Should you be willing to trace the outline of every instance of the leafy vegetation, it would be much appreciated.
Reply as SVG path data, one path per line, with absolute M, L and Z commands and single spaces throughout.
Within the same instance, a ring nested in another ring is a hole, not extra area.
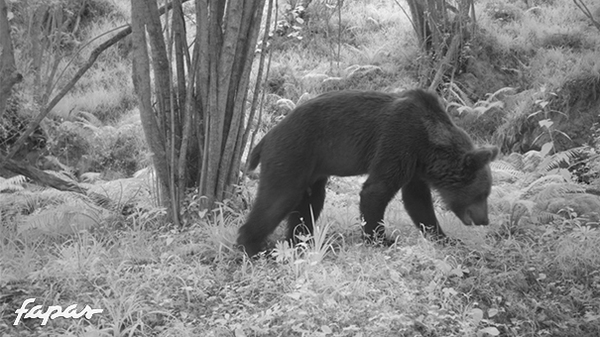
M 256 180 L 246 179 L 238 189 L 239 193 L 210 212 L 201 211 L 198 194 L 191 189 L 182 205 L 183 228 L 174 228 L 160 219 L 164 211 L 154 203 L 155 183 L 133 98 L 127 58 L 128 42 L 102 56 L 100 62 L 56 108 L 42 127 L 47 138 L 47 157 L 40 167 L 68 179 L 76 180 L 104 199 L 42 188 L 20 175 L 0 180 L 0 336 L 557 336 L 600 336 L 600 165 L 597 117 L 600 81 L 600 34 L 571 0 L 481 1 L 476 2 L 477 21 L 482 31 L 460 52 L 467 66 L 440 87 L 452 117 L 478 141 L 502 145 L 504 156 L 492 164 L 494 187 L 489 200 L 491 226 L 468 229 L 436 200 L 436 209 L 445 232 L 458 241 L 445 247 L 422 238 L 404 211 L 399 197 L 389 205 L 385 226 L 396 244 L 388 248 L 363 244 L 358 213 L 358 192 L 365 177 L 331 179 L 324 211 L 314 238 L 304 237 L 296 248 L 279 241 L 284 230 L 274 234 L 271 253 L 249 260 L 233 244 L 256 189 Z M 345 1 L 338 21 L 339 1 L 313 1 L 302 19 L 282 6 L 278 15 L 292 20 L 288 32 L 273 36 L 270 42 L 272 63 L 265 89 L 262 118 L 256 122 L 258 138 L 296 106 L 323 91 L 345 89 L 401 90 L 417 85 L 421 56 L 409 21 L 398 5 L 404 1 Z M 72 46 L 128 21 L 127 1 L 88 1 L 91 5 L 77 34 L 72 34 L 63 53 L 73 52 Z M 42 327 L 40 319 L 25 319 L 15 327 L 16 311 L 28 297 L 44 306 L 77 304 L 105 310 L 89 319 L 56 318 Z M 38 104 L 25 89 L 15 109 L 29 116 Z M 46 83 L 27 76 L 23 85 L 27 88 Z M 17 26 L 16 34 L 26 40 L 26 31 Z

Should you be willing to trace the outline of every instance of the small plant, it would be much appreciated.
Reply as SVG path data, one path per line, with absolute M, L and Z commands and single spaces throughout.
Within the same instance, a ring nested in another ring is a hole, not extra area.
M 567 117 L 567 115 L 560 111 L 550 109 L 550 98 L 546 99 L 538 99 L 534 101 L 534 106 L 537 107 L 536 111 L 528 115 L 527 119 L 534 119 L 543 114 L 543 118 L 537 122 L 542 129 L 542 133 L 533 140 L 532 145 L 534 145 L 543 138 L 547 140 L 541 147 L 542 157 L 547 157 L 545 156 L 555 151 L 557 143 L 556 134 L 565 137 L 570 142 L 573 140 L 564 132 L 557 129 L 555 124 L 551 117 L 551 113 L 557 113 Z M 547 92 L 547 90 L 544 86 L 541 90 L 542 94 L 549 97 L 558 97 L 554 92 Z
M 335 236 L 328 236 L 331 228 L 331 222 L 321 226 L 315 224 L 312 236 L 299 234 L 296 236 L 299 241 L 297 245 L 291 247 L 287 240 L 277 242 L 272 254 L 278 263 L 288 263 L 293 267 L 297 277 L 308 268 L 321 263 L 328 251 L 333 250 L 333 243 Z M 312 207 L 311 212 L 312 215 Z
M 514 93 L 515 89 L 511 87 L 504 87 L 491 94 L 486 94 L 487 98 L 473 103 L 463 91 L 454 83 L 446 84 L 446 92 L 450 97 L 451 102 L 447 105 L 450 112 L 456 111 L 456 123 L 475 138 L 486 141 L 490 141 L 490 136 L 492 136 L 503 122 L 506 114 L 504 110 L 504 102 L 500 99 L 504 95 Z
M 515 21 L 520 19 L 523 11 L 514 5 L 509 3 L 506 3 L 502 1 L 492 1 L 486 5 L 486 11 L 491 18 L 500 22 L 505 23 Z
M 24 185 L 27 181 L 27 178 L 21 175 L 17 175 L 7 179 L 0 177 L 0 192 L 9 192 L 20 191 L 24 189 Z
M 465 93 L 453 84 L 448 84 L 447 87 L 448 92 L 452 94 L 454 98 L 460 102 L 452 102 L 448 104 L 448 108 L 456 108 L 459 116 L 465 114 L 476 118 L 487 113 L 488 112 L 493 109 L 500 109 L 504 108 L 504 103 L 497 97 L 504 94 L 510 94 L 515 92 L 515 89 L 511 87 L 504 87 L 491 94 L 486 94 L 487 98 L 473 103 L 467 98 Z

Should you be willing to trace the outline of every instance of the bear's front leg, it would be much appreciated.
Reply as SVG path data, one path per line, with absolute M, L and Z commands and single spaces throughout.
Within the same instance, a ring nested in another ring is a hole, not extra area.
M 371 175 L 364 184 L 360 194 L 360 211 L 365 223 L 363 229 L 366 240 L 378 243 L 381 242 L 387 244 L 394 243 L 386 239 L 385 234 L 385 230 L 382 223 L 386 207 L 399 189 L 397 185 L 386 180 L 381 180 Z
M 429 235 L 436 240 L 441 240 L 446 238 L 446 236 L 443 232 L 435 215 L 430 187 L 422 180 L 415 176 L 406 185 L 402 187 L 402 191 L 403 201 L 405 209 L 415 224 L 425 235 Z

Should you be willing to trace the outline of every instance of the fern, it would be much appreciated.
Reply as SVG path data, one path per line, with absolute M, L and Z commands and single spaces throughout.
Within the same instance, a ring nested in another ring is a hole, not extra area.
M 49 188 L 45 188 L 35 192 L 29 191 L 22 192 L 23 200 L 23 207 L 30 210 L 33 211 L 45 208 L 51 205 L 59 205 L 59 204 L 76 202 L 83 199 L 84 201 L 88 202 L 84 195 L 72 192 L 65 192 Z
M 549 183 L 551 184 L 544 185 L 535 195 L 532 199 L 539 203 L 547 201 L 551 199 L 562 197 L 574 193 L 584 193 L 585 189 L 582 187 L 572 183 Z
M 555 221 L 563 219 L 563 217 L 557 214 L 552 213 L 544 210 L 540 210 L 533 218 L 532 220 L 538 223 L 546 224 Z
M 67 235 L 79 232 L 81 230 L 86 230 L 91 228 L 100 223 L 103 216 L 103 211 L 79 200 L 74 200 L 71 202 L 59 205 L 55 208 L 42 210 L 25 218 L 23 222 L 17 229 L 19 233 L 30 231 L 35 234 L 58 235 Z
M 27 182 L 27 178 L 22 175 L 18 175 L 7 179 L 0 177 L 0 192 L 5 192 L 9 191 L 12 192 L 16 191 L 20 191 L 24 189 L 23 185 Z
M 510 87 L 504 87 L 491 94 L 487 94 L 487 99 L 478 101 L 474 103 L 472 103 L 464 92 L 462 92 L 453 82 L 448 89 L 449 92 L 454 94 L 454 95 L 461 103 L 452 102 L 448 104 L 448 107 L 456 107 L 459 114 L 466 112 L 470 114 L 475 113 L 476 116 L 480 116 L 495 108 L 502 109 L 505 103 L 499 100 L 495 100 L 497 96 L 505 92 L 514 92 L 514 88 Z
M 543 188 L 548 184 L 555 183 L 565 183 L 567 182 L 563 176 L 555 174 L 543 176 L 537 179 L 531 183 L 523 189 L 523 195 L 535 193 L 540 189 Z
M 490 163 L 490 167 L 494 173 L 502 175 L 507 175 L 513 178 L 518 179 L 522 178 L 525 174 L 521 171 L 516 169 L 512 164 L 505 161 L 500 160 L 496 160 L 496 161 Z
M 586 146 L 579 147 L 570 149 L 556 153 L 551 156 L 545 158 L 538 166 L 538 170 L 542 172 L 547 172 L 560 167 L 563 165 L 570 166 L 572 161 L 578 158 L 583 154 L 589 151 L 590 147 Z

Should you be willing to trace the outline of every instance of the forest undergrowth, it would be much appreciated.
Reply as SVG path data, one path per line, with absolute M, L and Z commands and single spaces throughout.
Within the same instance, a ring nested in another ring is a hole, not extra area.
M 130 81 L 127 41 L 111 51 L 53 111 L 53 117 L 43 126 L 48 134 L 51 159 L 46 166 L 113 201 L 109 209 L 99 207 L 87 196 L 38 187 L 20 175 L 0 181 L 0 336 L 474 336 L 517 336 L 600 337 L 600 162 L 597 145 L 584 136 L 597 140 L 599 128 L 587 119 L 577 119 L 587 130 L 574 132 L 561 117 L 567 109 L 599 112 L 600 100 L 593 91 L 600 87 L 600 35 L 571 0 L 498 1 L 482 0 L 475 5 L 480 32 L 463 56 L 474 60 L 461 76 L 443 85 L 440 94 L 447 101 L 450 115 L 480 143 L 494 143 L 503 148 L 503 155 L 491 165 L 495 183 L 489 199 L 491 224 L 486 227 L 466 227 L 436 198 L 436 211 L 445 232 L 455 240 L 447 246 L 422 237 L 405 212 L 399 195 L 392 201 L 385 217 L 386 232 L 395 242 L 390 248 L 363 243 L 358 211 L 358 194 L 365 177 L 333 178 L 328 186 L 325 208 L 314 236 L 295 248 L 281 241 L 283 229 L 272 235 L 271 251 L 251 260 L 233 245 L 256 192 L 257 181 L 247 177 L 238 188 L 239 194 L 210 211 L 199 210 L 198 196 L 191 190 L 183 206 L 183 228 L 174 228 L 160 220 L 164 213 L 153 200 L 155 178 L 151 169 Z M 296 21 L 285 35 L 272 41 L 272 62 L 261 120 L 257 124 L 259 138 L 297 105 L 325 90 L 368 89 L 395 92 L 416 86 L 421 59 L 410 21 L 395 1 L 345 1 L 339 23 L 336 1 L 312 1 L 309 19 Z M 30 297 L 45 310 L 54 305 L 99 308 L 104 311 L 89 318 L 55 318 L 42 325 L 42 319 L 27 318 L 14 325 L 19 307 Z M 113 9 L 89 26 L 88 36 L 96 36 L 129 20 L 128 1 L 96 1 Z M 281 0 L 280 14 L 288 13 Z

